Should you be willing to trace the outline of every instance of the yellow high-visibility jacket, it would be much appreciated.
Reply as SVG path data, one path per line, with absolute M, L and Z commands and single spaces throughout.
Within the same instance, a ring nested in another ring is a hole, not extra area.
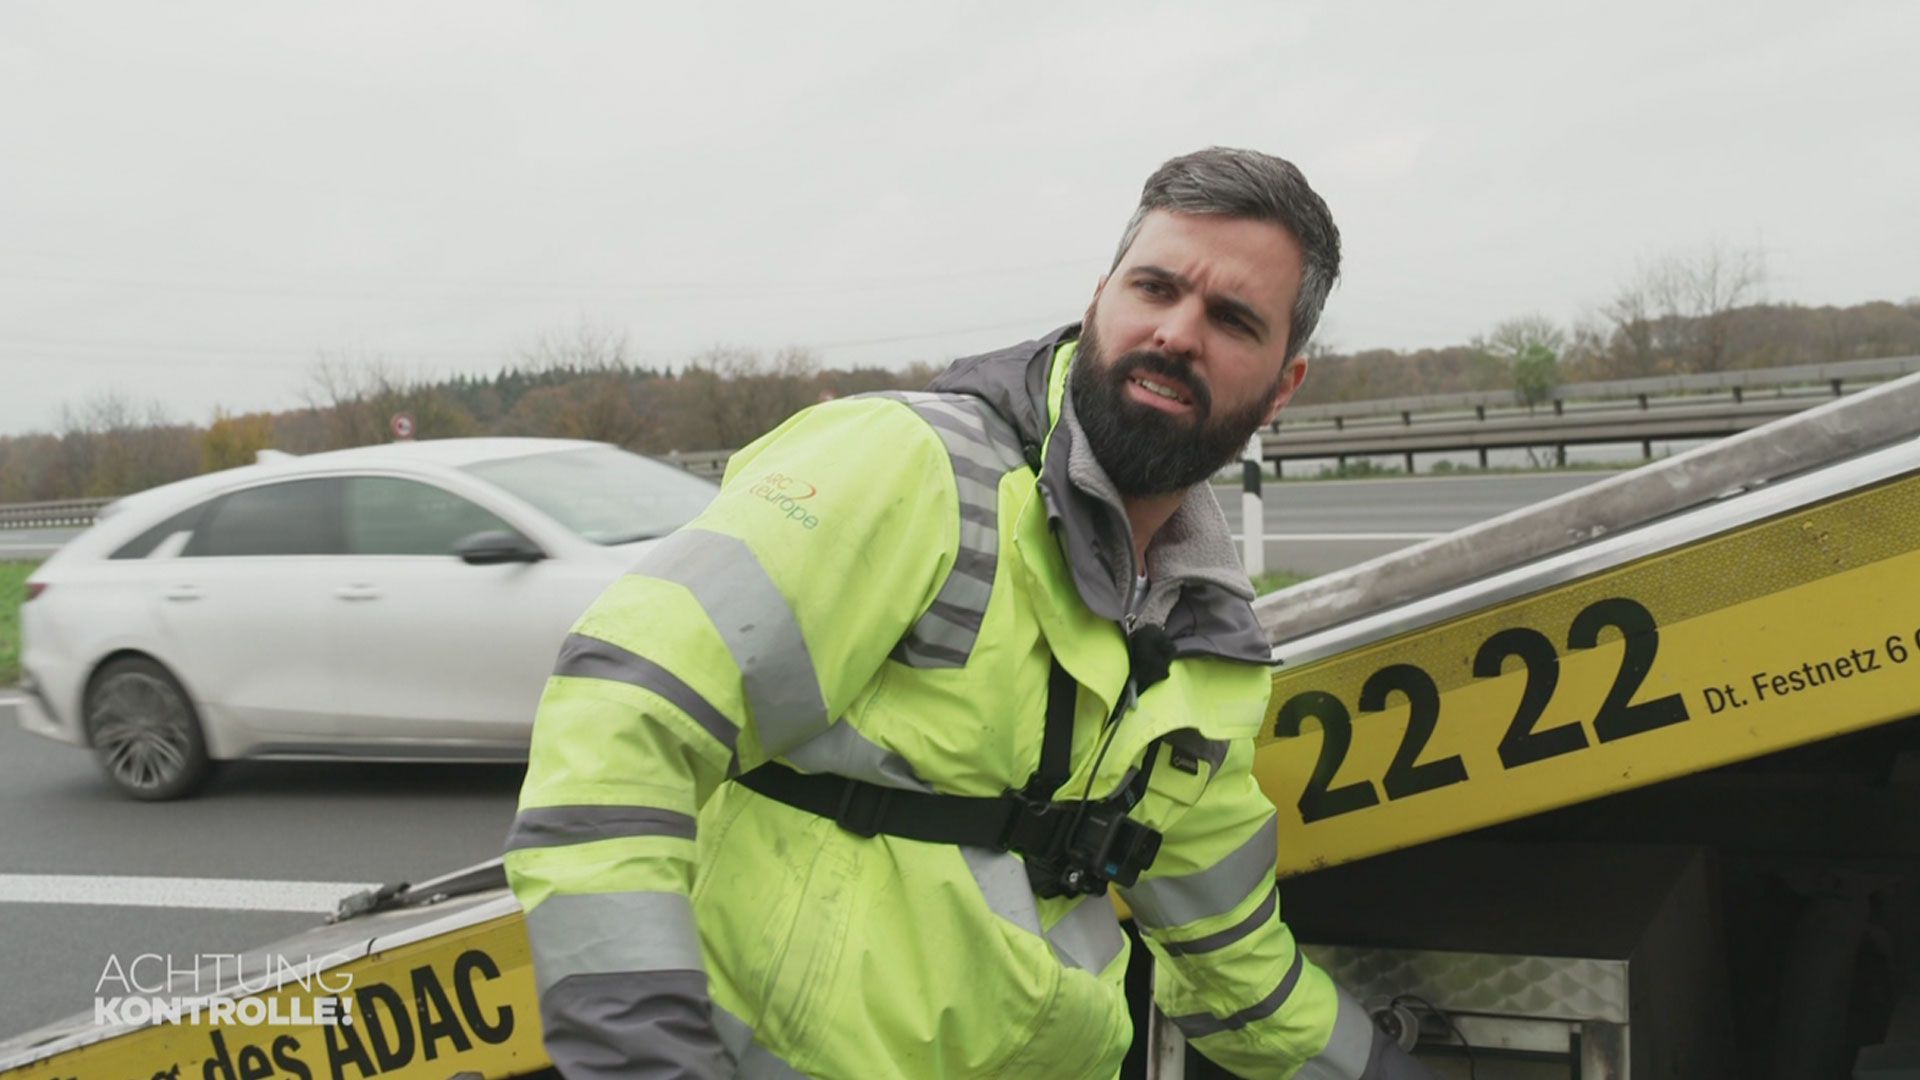
M 1125 784 L 1161 736 L 1147 794 L 1130 816 L 1165 835 L 1156 861 L 1124 895 L 1158 960 L 1156 997 L 1204 1054 L 1246 1077 L 1383 1078 L 1424 1074 L 1379 1038 L 1362 1010 L 1299 952 L 1277 909 L 1275 812 L 1250 775 L 1253 737 L 1265 714 L 1269 654 L 1216 499 L 1200 484 L 1148 550 L 1148 596 L 1130 611 L 1134 547 L 1117 495 L 1083 440 L 1065 388 L 1076 326 L 1042 340 L 956 363 L 927 393 L 864 396 L 811 407 L 734 456 L 717 501 L 610 588 L 575 625 L 541 703 L 506 869 L 527 916 L 549 1053 L 566 1077 L 1114 1077 L 1132 1037 L 1122 987 L 1128 945 L 1107 896 L 1036 899 L 1017 854 L 855 833 L 726 781 L 768 760 L 914 791 L 992 797 L 1025 784 L 1039 760 L 1051 657 L 1078 682 L 1071 776 L 1058 798 L 1104 798 Z M 1162 625 L 1177 649 L 1170 674 L 1124 709 L 1130 671 L 1123 624 L 1136 617 Z

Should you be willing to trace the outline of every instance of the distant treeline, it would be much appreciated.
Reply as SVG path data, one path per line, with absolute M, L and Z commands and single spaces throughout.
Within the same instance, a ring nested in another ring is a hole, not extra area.
M 824 368 L 805 350 L 787 349 L 770 356 L 742 349 L 710 349 L 677 373 L 633 364 L 625 336 L 584 327 L 569 337 L 549 339 L 497 373 L 437 379 L 405 378 L 379 359 L 324 357 L 313 367 L 304 407 L 274 413 L 216 414 L 206 426 L 170 420 L 158 406 L 107 393 L 64 408 L 58 432 L 0 438 L 0 503 L 121 495 L 209 471 L 252 463 L 261 448 L 303 454 L 389 441 L 391 418 L 404 412 L 414 420 L 416 439 L 490 435 L 560 437 L 599 440 L 650 454 L 740 447 L 800 409 L 825 399 L 876 390 L 920 389 L 938 372 L 929 364 L 898 371 Z
M 1298 401 L 1320 403 L 1477 390 L 1517 389 L 1527 401 L 1540 401 L 1558 383 L 1711 372 L 1920 354 L 1920 298 L 1841 307 L 1767 303 L 1760 296 L 1766 276 L 1763 254 L 1714 243 L 1694 251 L 1672 253 L 1642 264 L 1601 304 L 1567 327 L 1535 314 L 1506 320 L 1465 346 L 1405 353 L 1380 349 L 1342 355 L 1337 346 L 1324 345 Z
M 379 360 L 324 358 L 315 364 L 305 406 L 279 413 L 215 414 L 207 425 L 173 422 L 157 408 L 111 394 L 66 407 L 58 432 L 0 438 L 0 503 L 125 494 L 200 473 L 250 463 L 263 447 L 299 454 L 388 441 L 390 418 L 403 411 L 414 418 L 418 439 L 487 435 L 554 436 L 600 440 L 651 454 L 741 447 L 799 409 L 823 399 L 874 390 L 921 388 L 939 368 L 926 363 L 901 371 L 825 368 L 806 350 L 788 349 L 770 356 L 736 348 L 709 350 L 676 373 L 631 364 L 625 335 L 584 327 L 544 341 L 492 376 L 403 378 Z M 1534 396 L 1563 382 L 1920 354 L 1920 299 L 1840 308 L 1771 304 L 1694 304 L 1680 285 L 1691 266 L 1675 263 L 1627 288 L 1596 316 L 1566 329 L 1535 315 L 1506 321 L 1468 345 L 1408 352 L 1381 349 L 1350 353 L 1316 345 L 1301 404 L 1471 390 L 1515 388 Z
M 1466 345 L 1403 352 L 1383 348 L 1346 353 L 1332 350 L 1313 353 L 1311 373 L 1295 402 L 1314 404 L 1478 390 L 1546 390 L 1559 383 L 1760 368 L 1920 354 L 1920 298 L 1900 303 L 1876 302 L 1847 307 L 1813 307 L 1758 303 L 1706 317 L 1670 316 L 1651 318 L 1621 327 L 1589 321 L 1564 329 L 1534 317 L 1506 321 L 1482 338 Z M 1529 368 L 1529 352 L 1537 360 L 1552 356 L 1543 366 Z

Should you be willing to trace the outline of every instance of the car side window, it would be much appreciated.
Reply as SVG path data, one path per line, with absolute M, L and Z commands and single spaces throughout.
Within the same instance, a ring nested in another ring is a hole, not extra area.
M 231 493 L 212 503 L 181 555 L 188 557 L 337 555 L 343 553 L 339 511 L 341 482 L 335 478 L 312 478 L 265 485 Z
M 432 484 L 398 478 L 360 477 L 345 481 L 344 518 L 347 552 L 356 555 L 454 555 L 460 541 L 477 533 L 495 531 L 521 534 L 498 516 L 464 498 Z

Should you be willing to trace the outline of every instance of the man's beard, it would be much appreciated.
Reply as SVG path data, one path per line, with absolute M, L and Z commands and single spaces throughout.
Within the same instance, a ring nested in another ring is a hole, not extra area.
M 1089 319 L 1073 360 L 1069 387 L 1078 420 L 1099 463 L 1122 495 L 1138 497 L 1174 493 L 1203 481 L 1237 457 L 1266 418 L 1278 380 L 1268 392 L 1235 411 L 1214 417 L 1210 389 L 1194 376 L 1188 366 L 1152 349 L 1136 350 L 1117 358 L 1109 367 Z M 1188 415 L 1172 414 L 1131 400 L 1126 389 L 1129 378 L 1136 373 L 1166 375 L 1186 389 L 1192 403 Z

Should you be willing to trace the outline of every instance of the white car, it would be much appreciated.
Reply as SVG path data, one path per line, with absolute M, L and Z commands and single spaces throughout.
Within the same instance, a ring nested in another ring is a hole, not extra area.
M 523 760 L 538 698 L 570 625 L 601 592 L 631 566 L 648 543 L 688 522 L 712 500 L 717 486 L 665 464 L 606 445 L 572 440 L 480 438 L 383 445 L 297 457 L 268 452 L 261 463 L 173 483 L 122 500 L 32 574 L 22 610 L 24 729 L 92 750 L 108 777 L 136 799 L 169 799 L 193 792 L 218 760 L 245 758 L 400 760 Z

